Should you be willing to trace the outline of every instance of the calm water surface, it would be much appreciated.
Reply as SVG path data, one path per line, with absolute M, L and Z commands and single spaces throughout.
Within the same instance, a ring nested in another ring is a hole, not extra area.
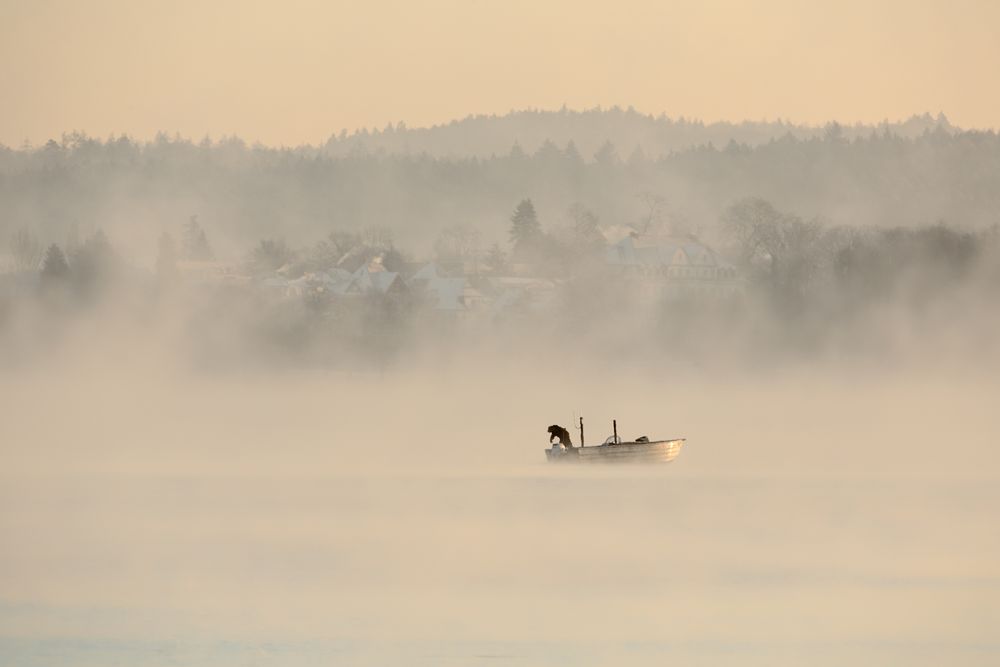
M 499 472 L 466 471 L 315 476 L 17 476 L 0 485 L 0 664 L 25 666 L 298 665 L 559 665 L 662 664 L 669 659 L 685 665 L 1000 665 L 1000 483 L 989 477 L 814 475 L 696 475 L 677 464 L 659 470 L 555 471 L 540 466 Z

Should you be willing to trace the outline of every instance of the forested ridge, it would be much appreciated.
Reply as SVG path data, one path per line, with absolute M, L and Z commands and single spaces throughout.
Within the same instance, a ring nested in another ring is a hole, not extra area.
M 578 203 L 593 211 L 604 225 L 631 224 L 646 215 L 650 198 L 663 202 L 664 215 L 694 232 L 715 224 L 726 207 L 745 197 L 759 197 L 807 219 L 820 218 L 832 224 L 887 227 L 922 225 L 942 221 L 959 227 L 984 228 L 1000 219 L 1000 139 L 994 131 L 965 131 L 927 115 L 898 125 L 804 128 L 783 123 L 724 125 L 657 119 L 625 110 L 595 112 L 525 112 L 497 118 L 475 118 L 439 128 L 411 130 L 402 127 L 335 137 L 324 145 L 282 148 L 253 145 L 235 137 L 197 141 L 163 135 L 144 143 L 122 135 L 101 140 L 73 132 L 39 146 L 0 149 L 0 235 L 28 227 L 45 242 L 65 242 L 68 235 L 103 230 L 138 255 L 151 253 L 158 236 L 197 214 L 222 256 L 240 256 L 262 236 L 282 237 L 295 244 L 310 243 L 336 229 L 385 228 L 403 245 L 427 250 L 442 230 L 459 225 L 475 227 L 486 241 L 503 240 L 510 208 L 524 197 L 533 198 L 543 225 L 562 225 L 571 206 Z M 658 144 L 649 128 L 673 128 L 677 141 Z M 477 155 L 487 138 L 506 148 L 501 152 Z M 555 137 L 537 142 L 544 131 Z M 469 146 L 462 154 L 452 144 Z

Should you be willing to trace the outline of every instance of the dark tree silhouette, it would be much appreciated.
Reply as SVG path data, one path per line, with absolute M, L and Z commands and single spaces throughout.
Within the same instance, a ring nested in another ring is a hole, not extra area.
M 519 203 L 511 217 L 510 238 L 514 248 L 515 255 L 536 249 L 540 244 L 542 237 L 541 227 L 537 217 L 535 209 L 531 199 L 524 199 Z
M 801 295 L 815 277 L 829 250 L 824 243 L 826 231 L 818 220 L 804 221 L 799 217 L 778 211 L 770 202 L 759 198 L 745 198 L 728 207 L 722 218 L 723 228 L 734 247 L 734 255 L 747 275 L 769 282 L 776 295 L 786 298 L 792 295 Z
M 214 254 L 207 239 L 206 233 L 198 221 L 196 215 L 192 215 L 185 226 L 183 240 L 183 258 L 188 260 L 203 261 L 208 261 L 214 259 Z
M 833 224 L 888 227 L 944 218 L 957 225 L 973 228 L 993 224 L 1000 206 L 1000 188 L 996 188 L 1000 150 L 1000 135 L 992 131 L 960 131 L 941 118 L 920 117 L 898 124 L 841 127 L 839 138 L 823 128 L 777 123 L 708 124 L 611 110 L 515 113 L 500 117 L 474 118 L 428 130 L 371 131 L 333 139 L 324 146 L 288 149 L 248 146 L 235 139 L 199 147 L 196 142 L 162 136 L 149 143 L 66 135 L 54 171 L 44 147 L 0 151 L 0 231 L 5 247 L 15 229 L 26 227 L 41 238 L 57 241 L 71 259 L 73 244 L 63 243 L 74 219 L 86 226 L 109 214 L 122 218 L 165 202 L 191 202 L 189 212 L 211 211 L 212 225 L 201 223 L 188 244 L 184 217 L 174 233 L 180 258 L 208 256 L 218 233 L 248 247 L 275 233 L 273 224 L 280 219 L 289 240 L 317 239 L 333 229 L 357 230 L 370 225 L 390 225 L 397 234 L 435 236 L 447 227 L 478 219 L 486 211 L 501 211 L 521 193 L 531 193 L 538 211 L 562 210 L 573 201 L 583 201 L 610 224 L 636 223 L 642 214 L 636 193 L 656 192 L 671 202 L 670 216 L 686 216 L 694 228 L 717 219 L 728 203 L 753 192 L 786 210 L 829 217 Z M 637 145 L 647 157 L 626 162 L 594 158 L 604 141 L 612 140 L 626 158 Z M 566 150 L 539 149 L 547 139 Z M 369 147 L 363 154 L 351 151 L 362 140 Z M 33 215 L 40 201 L 46 202 L 44 215 Z M 484 228 L 484 247 L 494 241 Z M 515 138 L 523 149 L 510 151 Z
M 621 162 L 616 149 L 610 140 L 607 140 L 595 154 L 594 159 L 597 164 L 606 167 L 612 167 L 616 166 Z
M 122 263 L 103 231 L 99 229 L 82 244 L 71 260 L 71 267 L 76 279 L 75 283 L 82 295 L 86 297 L 94 297 L 113 283 L 115 278 L 120 274 Z
M 63 252 L 57 244 L 51 244 L 46 252 L 41 271 L 41 278 L 43 282 L 48 283 L 67 281 L 71 274 L 70 268 Z
M 774 244 L 777 227 L 783 215 L 770 203 L 762 198 L 746 198 L 738 201 L 729 207 L 722 216 L 723 230 L 734 246 L 735 254 L 745 269 L 760 261 L 770 261 L 771 257 L 769 251 Z

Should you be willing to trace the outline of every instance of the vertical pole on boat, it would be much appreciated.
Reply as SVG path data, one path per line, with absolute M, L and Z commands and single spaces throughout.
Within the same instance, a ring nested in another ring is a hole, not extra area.
M 613 420 L 613 438 L 614 436 L 613 442 L 614 444 L 618 444 L 617 424 L 616 420 Z
M 581 447 L 585 447 L 584 427 L 583 422 L 582 415 L 579 419 L 579 426 L 581 443 Z

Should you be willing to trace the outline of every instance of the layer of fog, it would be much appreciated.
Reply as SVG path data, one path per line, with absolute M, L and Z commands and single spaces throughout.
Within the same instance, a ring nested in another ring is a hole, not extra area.
M 861 340 L 881 339 L 873 354 L 851 342 L 837 355 L 783 352 L 788 340 L 776 315 L 754 315 L 733 330 L 709 308 L 672 338 L 648 324 L 650 302 L 622 300 L 616 317 L 578 328 L 542 313 L 494 327 L 408 329 L 397 354 L 363 346 L 360 360 L 337 355 L 307 364 L 284 339 L 261 339 L 248 329 L 275 314 L 250 302 L 232 308 L 221 294 L 180 287 L 170 298 L 112 288 L 95 302 L 22 302 L 6 330 L 0 430 L 0 656 L 37 665 L 113 661 L 126 646 L 130 665 L 179 661 L 229 667 L 247 654 L 261 664 L 323 664 L 339 657 L 355 664 L 471 664 L 496 653 L 517 664 L 662 664 L 665 655 L 708 664 L 936 664 L 942 659 L 989 665 L 997 610 L 1000 540 L 991 520 L 1000 506 L 996 483 L 995 356 L 980 341 L 994 326 L 987 314 L 959 307 L 955 323 L 912 331 L 913 311 L 890 298 L 893 315 L 861 320 Z M 682 456 L 665 468 L 574 470 L 544 464 L 547 424 L 571 426 L 583 415 L 588 444 L 602 441 L 616 418 L 623 436 L 688 437 Z M 991 291 L 961 283 L 954 293 L 978 303 Z M 941 300 L 920 315 L 931 322 Z M 238 653 L 211 649 L 221 640 Z
M 483 358 L 448 370 L 207 374 L 172 366 L 124 343 L 118 352 L 55 367 L 11 372 L 2 377 L 0 599 L 5 637 L 114 642 L 228 642 L 279 646 L 254 658 L 264 664 L 309 664 L 341 654 L 360 664 L 453 664 L 468 664 L 491 645 L 519 665 L 613 660 L 658 665 L 666 651 L 709 664 L 793 664 L 830 647 L 829 664 L 962 658 L 964 664 L 988 664 L 988 654 L 967 653 L 994 640 L 1000 537 L 990 521 L 997 511 L 995 382 L 991 373 L 920 371 L 894 372 L 814 366 L 805 371 L 650 373 L 637 366 L 605 369 Z M 591 445 L 606 436 L 615 417 L 623 434 L 690 438 L 679 459 L 665 468 L 580 471 L 546 467 L 542 451 L 548 423 L 566 424 L 582 413 Z M 137 654 L 137 664 L 160 664 L 155 654 Z M 927 650 L 913 657 L 905 647 L 916 641 Z
M 988 663 L 996 654 L 1000 537 L 992 523 L 1000 503 L 996 489 L 997 233 L 996 136 L 943 129 L 909 137 L 830 132 L 747 147 L 693 148 L 662 159 L 581 158 L 562 145 L 482 161 L 357 153 L 331 158 L 313 149 L 274 151 L 230 141 L 199 146 L 165 139 L 147 146 L 82 139 L 2 154 L 3 234 L 21 228 L 68 249 L 64 269 L 43 275 L 32 265 L 0 283 L 0 657 L 11 657 L 10 641 L 29 641 L 29 653 L 48 640 L 334 644 L 315 663 L 350 649 L 353 664 L 435 663 L 435 650 L 468 665 L 490 645 L 524 664 L 662 663 L 664 646 L 694 664 Z M 234 288 L 152 271 L 157 240 L 197 213 L 220 256 L 239 266 L 260 239 L 285 237 L 302 260 L 333 231 L 390 226 L 410 259 L 430 258 L 439 231 L 460 223 L 503 238 L 516 202 L 534 194 L 540 206 L 542 258 L 531 267 L 556 284 L 549 307 L 459 319 L 372 298 L 335 312 L 264 292 L 262 271 Z M 566 210 L 634 231 L 655 202 L 665 203 L 659 232 L 711 244 L 738 266 L 740 289 L 724 297 L 665 297 L 653 281 L 623 280 L 567 231 Z M 608 436 L 614 418 L 625 436 L 688 437 L 680 459 L 662 469 L 563 470 L 544 465 L 547 424 L 571 426 L 582 415 L 590 445 Z

